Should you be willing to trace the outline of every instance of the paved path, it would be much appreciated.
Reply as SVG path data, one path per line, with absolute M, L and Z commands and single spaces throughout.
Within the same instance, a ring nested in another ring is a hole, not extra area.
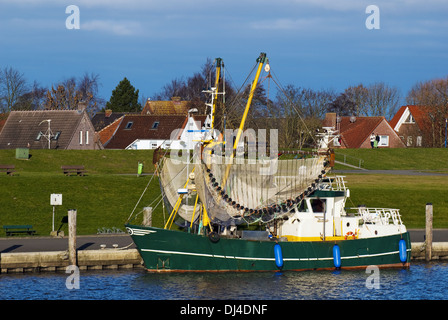
M 0 238 L 0 253 L 7 252 L 28 252 L 51 251 L 60 251 L 67 250 L 68 246 L 68 238 L 37 237 L 13 237 Z M 77 236 L 77 246 L 78 250 L 92 250 L 101 249 L 101 245 L 105 244 L 107 248 L 113 248 L 113 244 L 117 244 L 119 248 L 136 248 L 130 236 L 126 234 L 121 235 L 103 235 L 81 236 Z M 448 229 L 433 229 L 433 242 L 448 242 Z M 425 234 L 425 229 L 410 229 L 411 242 L 424 242 Z
M 45 237 L 34 236 L 28 237 L 23 237 L 11 236 L 4 238 L 0 238 L 0 253 L 7 252 L 28 252 L 51 251 L 63 251 L 68 249 L 68 237 L 61 238 Z M 106 245 L 106 248 L 113 248 L 114 244 L 118 245 L 118 248 L 136 248 L 131 238 L 128 234 L 122 234 L 118 235 L 102 235 L 82 236 L 78 236 L 76 242 L 78 250 L 94 250 L 101 249 L 101 245 Z
M 448 176 L 448 173 L 443 173 L 427 171 L 409 170 L 383 170 L 351 169 L 343 169 L 341 170 L 333 170 L 332 172 L 336 174 L 345 174 L 349 173 L 360 174 L 387 174 L 400 175 L 421 176 Z

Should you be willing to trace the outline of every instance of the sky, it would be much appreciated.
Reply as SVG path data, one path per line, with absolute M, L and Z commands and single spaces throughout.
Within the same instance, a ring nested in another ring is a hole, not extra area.
M 228 75 L 238 86 L 242 84 L 261 52 L 266 52 L 272 70 L 283 86 L 288 84 L 316 90 L 329 89 L 339 92 L 352 85 L 383 82 L 400 90 L 401 96 L 405 97 L 410 88 L 419 82 L 448 76 L 448 1 L 444 0 L 340 0 L 228 0 L 224 1 L 206 0 L 79 0 L 0 0 L 0 68 L 10 66 L 23 73 L 30 85 L 35 81 L 46 88 L 70 77 L 80 77 L 87 72 L 100 75 L 100 97 L 109 101 L 113 89 L 126 76 L 142 96 L 152 98 L 166 84 L 176 78 L 186 78 L 199 71 L 208 58 L 222 57 Z M 79 10 L 79 20 L 68 7 L 74 4 Z M 71 28 L 77 20 L 80 28 Z M 368 10 L 370 5 L 376 6 L 374 11 Z

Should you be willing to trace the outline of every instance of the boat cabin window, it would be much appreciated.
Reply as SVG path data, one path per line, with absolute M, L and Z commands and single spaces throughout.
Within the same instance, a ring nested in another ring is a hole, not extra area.
M 325 208 L 326 200 L 324 199 L 311 199 L 310 201 L 312 209 L 314 213 L 321 213 L 325 212 Z

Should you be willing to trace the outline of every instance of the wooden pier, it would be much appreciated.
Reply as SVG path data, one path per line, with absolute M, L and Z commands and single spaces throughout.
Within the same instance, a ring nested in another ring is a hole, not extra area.
M 16 273 L 35 272 L 48 271 L 52 272 L 59 271 L 65 271 L 68 266 L 71 265 L 68 251 L 47 251 L 45 252 L 35 252 L 1 253 L 0 258 L 0 263 L 1 273 Z M 117 249 L 101 249 L 99 250 L 83 250 L 77 251 L 77 265 L 80 270 L 98 270 L 125 269 L 142 268 L 142 260 L 136 248 L 123 250 Z

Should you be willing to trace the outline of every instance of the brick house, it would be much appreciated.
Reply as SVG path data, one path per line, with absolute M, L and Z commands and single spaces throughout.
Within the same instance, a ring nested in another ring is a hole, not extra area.
M 337 116 L 336 113 L 327 113 L 323 123 L 323 127 L 332 127 L 335 131 L 336 129 L 339 136 L 333 142 L 333 147 L 340 148 L 371 148 L 370 138 L 371 134 L 379 135 L 380 140 L 377 147 L 382 148 L 403 148 L 405 145 L 384 117 L 366 117 L 344 116 Z
M 423 106 L 408 105 L 406 106 L 402 106 L 389 123 L 405 144 L 409 147 L 427 147 L 431 146 L 431 127 L 432 129 L 431 121 L 428 115 L 428 108 Z

